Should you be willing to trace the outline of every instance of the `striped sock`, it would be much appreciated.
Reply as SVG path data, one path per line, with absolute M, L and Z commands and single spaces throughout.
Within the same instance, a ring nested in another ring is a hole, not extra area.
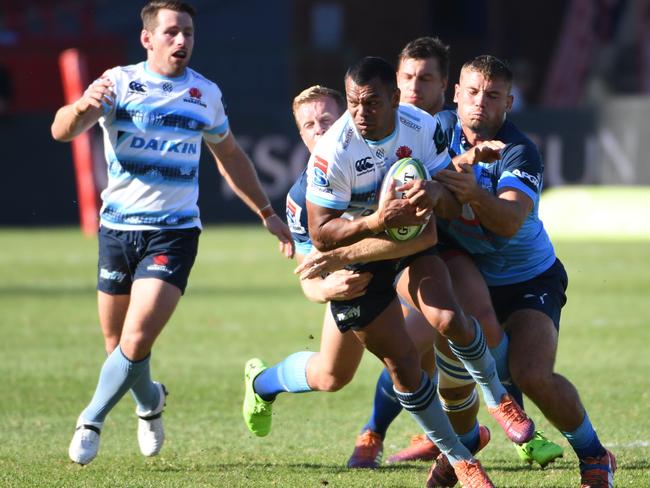
M 495 362 L 487 347 L 481 328 L 476 319 L 470 317 L 474 326 L 475 336 L 474 340 L 467 346 L 461 346 L 454 344 L 450 339 L 448 342 L 451 349 L 462 363 L 475 381 L 481 387 L 486 405 L 491 408 L 498 406 L 502 397 L 506 392 L 505 388 L 501 385 L 496 369 Z
M 423 370 L 419 388 L 413 393 L 401 392 L 394 388 L 397 397 L 402 405 L 413 417 L 423 430 L 430 440 L 434 442 L 453 464 L 461 460 L 469 460 L 473 459 L 469 451 L 461 444 L 441 406 L 436 393 L 436 386 Z

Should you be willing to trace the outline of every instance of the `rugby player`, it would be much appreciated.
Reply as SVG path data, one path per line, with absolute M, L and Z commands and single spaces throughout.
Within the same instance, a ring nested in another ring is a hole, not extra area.
M 99 236 L 98 299 L 99 316 L 107 353 L 92 400 L 79 416 L 69 450 L 71 460 L 82 465 L 91 462 L 98 453 L 101 432 L 106 416 L 127 391 L 131 390 L 137 405 L 139 447 L 144 456 L 153 456 L 159 453 L 164 441 L 162 414 L 167 394 L 163 384 L 151 380 L 150 365 L 151 350 L 156 339 L 170 318 L 185 288 L 196 254 L 201 226 L 197 204 L 199 159 L 201 140 L 205 141 L 219 168 L 235 192 L 262 220 L 265 227 L 278 238 L 287 257 L 293 253 L 290 231 L 273 210 L 259 182 L 252 163 L 238 145 L 230 129 L 218 86 L 188 67 L 194 44 L 194 9 L 185 2 L 156 0 L 147 4 L 141 11 L 143 25 L 140 40 L 147 53 L 146 61 L 135 65 L 111 68 L 91 84 L 80 99 L 57 110 L 51 129 L 55 140 L 68 141 L 99 122 L 103 130 L 108 171 L 108 187 L 103 191 Z
M 564 435 L 579 459 L 582 488 L 612 487 L 616 463 L 614 455 L 603 447 L 574 386 L 564 377 L 554 371 L 561 311 L 566 301 L 567 275 L 538 216 L 538 209 L 543 180 L 543 165 L 537 147 L 505 117 L 512 105 L 512 71 L 496 57 L 483 55 L 463 64 L 459 81 L 455 86 L 454 100 L 458 105 L 457 113 L 448 110 L 439 115 L 451 154 L 462 157 L 455 160 L 456 171 L 444 170 L 435 175 L 463 204 L 463 217 L 449 220 L 439 219 L 441 239 L 453 252 L 463 251 L 471 255 L 488 285 L 492 303 L 499 321 L 509 335 L 509 364 L 512 380 L 538 407 L 549 421 Z M 484 164 L 480 148 L 487 141 L 499 141 L 502 146 L 499 159 L 495 164 Z M 439 456 L 440 466 L 434 467 L 442 474 L 447 461 Z

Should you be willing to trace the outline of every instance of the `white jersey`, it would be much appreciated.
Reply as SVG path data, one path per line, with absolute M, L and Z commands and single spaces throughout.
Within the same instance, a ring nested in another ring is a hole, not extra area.
M 104 149 L 108 170 L 108 186 L 102 193 L 101 225 L 115 229 L 130 230 L 200 227 L 198 201 L 198 173 L 202 138 L 217 143 L 227 136 L 229 127 L 218 86 L 187 67 L 183 75 L 173 78 L 164 77 L 147 69 L 146 61 L 135 65 L 112 68 L 103 75 L 113 81 L 116 98 L 112 107 L 105 105 L 105 114 L 98 120 L 104 132 Z
M 395 131 L 381 141 L 367 141 L 360 135 L 349 112 L 337 120 L 318 142 L 309 161 L 307 179 L 307 200 L 319 206 L 344 211 L 344 217 L 351 219 L 372 213 L 376 210 L 379 191 L 385 174 L 394 162 L 405 157 L 412 157 L 418 159 L 425 165 L 432 176 L 449 165 L 451 161 L 439 121 L 426 112 L 408 104 L 400 104 L 396 113 Z

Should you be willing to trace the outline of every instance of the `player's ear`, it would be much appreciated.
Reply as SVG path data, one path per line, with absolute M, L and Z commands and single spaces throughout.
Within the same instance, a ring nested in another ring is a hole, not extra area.
M 392 107 L 395 108 L 399 105 L 401 95 L 401 91 L 397 86 L 393 92 L 393 96 L 391 101 L 392 103 Z
M 454 91 L 454 97 L 453 99 L 454 103 L 458 103 L 459 102 L 460 86 L 459 84 L 455 84 Z
M 442 85 L 442 90 L 443 92 L 447 90 L 448 84 L 448 78 L 446 77 L 442 77 L 441 81 Z
M 140 39 L 142 46 L 147 50 L 151 50 L 152 48 L 151 37 L 151 33 L 145 29 L 144 28 L 141 32 Z
M 511 92 L 510 94 L 507 95 L 506 112 L 510 112 L 513 104 L 514 98 L 514 97 Z

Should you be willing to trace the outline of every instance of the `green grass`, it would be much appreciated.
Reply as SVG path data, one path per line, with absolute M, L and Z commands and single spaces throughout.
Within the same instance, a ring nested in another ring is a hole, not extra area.
M 376 359 L 366 356 L 353 383 L 337 394 L 283 395 L 276 401 L 273 432 L 266 438 L 256 439 L 247 431 L 241 418 L 243 362 L 257 354 L 272 363 L 299 349 L 317 350 L 323 306 L 308 303 L 302 296 L 290 262 L 278 255 L 273 239 L 259 228 L 221 228 L 206 229 L 186 296 L 157 343 L 151 363 L 155 378 L 164 381 L 171 392 L 165 417 L 168 440 L 160 457 L 146 460 L 138 453 L 132 400 L 127 396 L 112 412 L 104 427 L 100 456 L 85 468 L 67 460 L 67 447 L 78 414 L 91 397 L 104 353 L 95 308 L 96 241 L 82 238 L 76 229 L 1 230 L 0 240 L 0 486 L 173 487 L 241 486 L 314 487 L 423 487 L 428 464 L 416 463 L 387 467 L 371 472 L 344 469 L 356 434 L 369 415 L 375 379 L 381 367 Z M 555 245 L 570 274 L 569 300 L 564 315 L 556 369 L 574 381 L 604 442 L 618 455 L 617 486 L 650 486 L 650 395 L 649 390 L 650 242 L 559 242 Z M 524 466 L 484 411 L 480 419 L 493 429 L 493 440 L 480 456 L 498 487 L 578 487 L 577 461 L 568 448 L 565 458 L 544 471 Z M 399 416 L 386 439 L 386 456 L 405 445 L 416 428 L 409 416 Z M 554 441 L 568 445 L 529 402 L 529 412 Z

